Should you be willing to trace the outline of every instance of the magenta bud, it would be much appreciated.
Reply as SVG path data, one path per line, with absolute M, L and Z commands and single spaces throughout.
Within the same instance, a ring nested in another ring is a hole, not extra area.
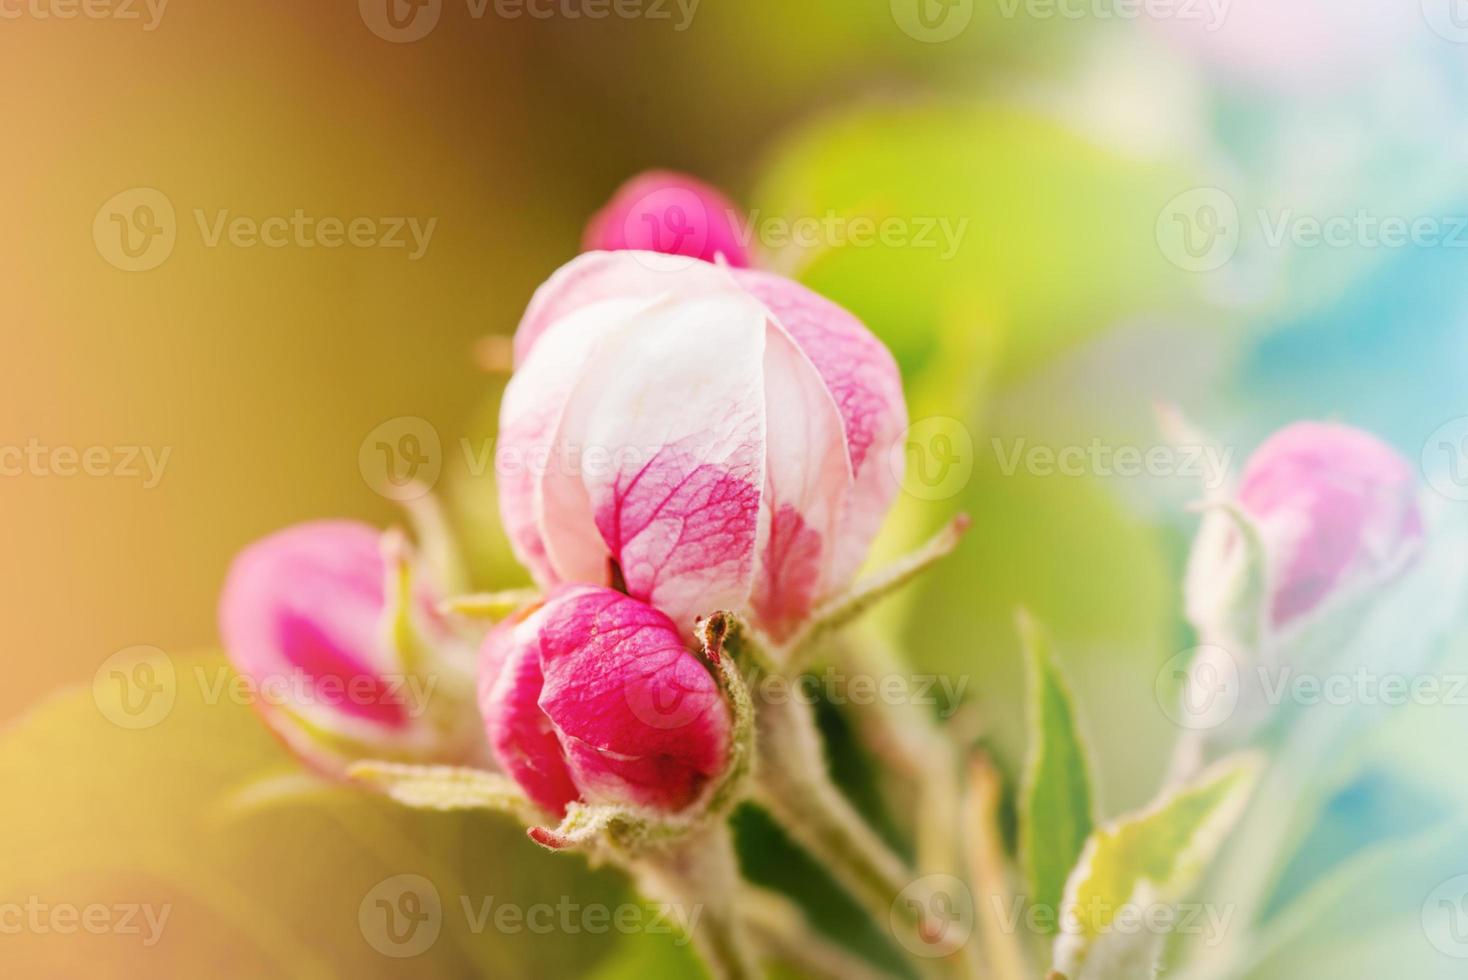
M 271 726 L 295 752 L 318 769 L 337 774 L 358 757 L 434 761 L 446 750 L 443 731 L 431 722 L 430 700 L 440 693 L 437 675 L 408 668 L 387 618 L 395 614 L 388 593 L 389 570 L 379 531 L 351 521 L 321 521 L 288 527 L 249 546 L 236 557 L 229 571 L 219 605 L 220 632 L 227 654 L 244 680 L 250 699 Z M 409 614 L 426 643 L 448 642 L 429 595 L 419 587 Z
M 540 605 L 498 625 L 486 639 L 481 652 L 479 700 L 491 747 L 503 768 L 534 802 L 560 816 L 572 802 L 640 807 L 669 814 L 689 807 L 730 762 L 731 714 L 715 679 L 665 614 L 609 588 L 559 587 Z
M 712 262 L 718 260 L 742 269 L 751 265 L 749 253 L 740 233 L 738 212 L 733 202 L 715 188 L 694 178 L 669 171 L 650 171 L 635 177 L 620 187 L 609 203 L 590 220 L 582 240 L 586 251 L 613 251 L 634 250 L 684 256 Z

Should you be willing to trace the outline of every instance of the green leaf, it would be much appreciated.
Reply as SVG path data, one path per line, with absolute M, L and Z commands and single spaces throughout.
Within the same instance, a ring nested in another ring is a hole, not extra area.
M 1031 903 L 1046 909 L 1059 908 L 1068 875 L 1077 863 L 1094 825 L 1090 769 L 1068 684 L 1051 652 L 1047 635 L 1029 614 L 1022 611 L 1018 620 L 1028 667 L 1030 700 L 1030 749 L 1020 805 L 1020 855 L 1029 885 Z
M 1065 890 L 1063 932 L 1055 944 L 1055 968 L 1071 980 L 1090 980 L 1153 975 L 1165 936 L 1156 930 L 1119 928 L 1118 917 L 1179 901 L 1195 884 L 1245 808 L 1262 767 L 1256 755 L 1244 754 L 1220 761 L 1190 783 L 1170 791 L 1145 811 L 1121 818 L 1095 832 Z
M 1154 220 L 1172 196 L 1198 183 L 1182 163 L 1142 162 L 1101 146 L 1089 136 L 1043 112 L 1011 104 L 865 106 L 837 114 L 803 129 L 779 148 L 752 198 L 761 215 L 796 221 L 817 218 L 897 222 L 912 233 L 900 240 L 853 243 L 834 233 L 812 249 L 794 245 L 766 257 L 778 267 L 794 271 L 810 286 L 853 310 L 887 342 L 909 374 L 932 363 L 943 330 L 974 330 L 975 317 L 951 318 L 954 308 L 982 309 L 981 322 L 995 330 L 1004 374 L 1025 370 L 1143 308 L 1196 308 L 1193 282 L 1158 251 Z
M 513 781 L 502 775 L 472 768 L 414 765 L 377 761 L 364 761 L 352 765 L 348 772 L 350 778 L 377 789 L 399 803 L 412 808 L 438 811 L 485 810 L 509 814 L 526 823 L 539 825 L 550 822 L 552 818 L 529 800 Z

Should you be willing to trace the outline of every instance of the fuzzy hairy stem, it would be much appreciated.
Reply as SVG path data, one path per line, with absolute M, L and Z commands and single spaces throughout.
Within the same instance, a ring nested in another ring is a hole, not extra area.
M 810 707 L 794 699 L 756 700 L 758 759 L 756 769 L 756 798 L 800 845 L 810 852 L 865 909 L 879 926 L 892 928 L 903 949 L 922 948 L 919 935 L 927 924 L 918 909 L 929 907 L 924 901 L 899 901 L 920 879 L 871 829 L 831 781 L 818 731 Z M 950 969 L 963 976 L 952 956 L 941 960 L 913 955 L 913 963 L 924 976 Z
M 962 874 L 957 845 L 961 837 L 959 823 L 959 767 L 956 746 L 926 707 L 907 700 L 895 701 L 880 698 L 854 718 L 857 733 L 871 753 L 888 763 L 918 791 L 916 818 L 917 867 L 924 873 Z M 840 661 L 853 676 L 887 677 L 900 675 L 903 669 L 895 653 L 884 643 L 864 637 L 843 637 L 835 648 Z
M 726 823 L 719 822 L 702 831 L 666 848 L 644 854 L 626 863 L 629 870 L 647 897 L 666 902 L 680 910 L 689 924 L 692 941 L 714 980 L 758 980 L 762 975 L 751 956 L 752 947 L 735 904 L 741 882 L 731 835 Z
M 894 980 L 891 976 L 881 971 L 823 935 L 812 926 L 799 906 L 784 895 L 751 885 L 746 885 L 740 899 L 741 915 L 750 934 L 768 959 L 795 967 L 803 975 L 816 980 Z
M 992 909 L 1009 905 L 1013 897 L 1005 876 L 1005 855 L 999 823 L 999 810 L 1002 793 L 1001 778 L 986 754 L 977 753 L 970 762 L 968 791 L 963 804 L 966 852 L 970 867 L 969 874 L 980 910 L 979 927 L 987 963 L 995 980 L 1025 980 L 1030 974 L 1025 953 L 1012 931 L 1007 929 Z

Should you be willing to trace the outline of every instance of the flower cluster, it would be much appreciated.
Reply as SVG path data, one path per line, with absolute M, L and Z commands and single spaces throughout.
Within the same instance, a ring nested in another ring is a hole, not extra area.
M 554 274 L 534 296 L 514 338 L 515 369 L 501 407 L 501 450 L 536 459 L 595 446 L 612 466 L 522 468 L 502 475 L 498 498 L 512 547 L 544 594 L 488 633 L 478 656 L 478 702 L 492 759 L 547 813 L 564 816 L 570 804 L 615 805 L 671 814 L 694 805 L 730 763 L 731 715 L 714 673 L 698 649 L 697 625 L 716 612 L 735 613 L 778 644 L 799 632 L 819 605 L 849 586 L 898 490 L 891 449 L 907 424 L 900 377 L 890 352 L 853 315 L 795 282 L 754 268 L 733 237 L 728 202 L 706 185 L 674 175 L 652 173 L 627 185 L 587 229 L 588 251 Z M 363 675 L 371 685 L 406 666 L 391 621 L 407 616 L 421 661 L 441 670 L 458 659 L 460 639 L 438 613 L 439 595 L 420 583 L 405 610 L 391 608 L 383 583 L 391 578 L 372 530 L 327 522 L 289 529 L 243 552 L 224 590 L 220 631 L 239 669 L 252 675 L 290 668 L 316 675 Z M 268 719 L 292 747 L 336 770 L 352 758 L 454 762 L 473 757 L 427 730 L 414 729 L 391 700 L 377 700 L 330 715 L 279 709 Z M 668 241 L 657 229 L 687 224 L 690 232 Z
M 530 592 L 454 599 L 455 576 L 412 552 L 402 535 L 340 520 L 298 525 L 249 546 L 233 563 L 220 604 L 220 632 L 237 669 L 260 684 L 285 674 L 349 692 L 349 697 L 263 704 L 267 722 L 305 761 L 326 774 L 375 784 L 406 804 L 444 809 L 478 806 L 515 812 L 538 843 L 618 861 L 649 891 L 710 906 L 697 937 L 717 976 L 754 976 L 742 930 L 749 919 L 724 818 L 735 799 L 751 795 L 920 960 L 938 957 L 967 977 L 980 972 L 961 942 L 949 942 L 946 896 L 931 892 L 952 866 L 922 877 L 864 822 L 831 782 L 809 705 L 751 695 L 736 667 L 790 681 L 816 639 L 951 550 L 968 524 L 962 516 L 921 552 L 866 580 L 855 577 L 898 493 L 908 420 L 898 368 L 885 346 L 852 314 L 797 283 L 760 269 L 738 241 L 728 200 L 698 181 L 659 172 L 632 181 L 589 225 L 585 251 L 537 290 L 513 338 L 514 371 L 501 401 L 500 451 L 519 459 L 598 460 L 597 465 L 519 466 L 501 470 L 497 496 L 510 546 L 537 586 Z M 1410 466 L 1375 437 L 1339 424 L 1299 423 L 1270 437 L 1225 490 L 1210 496 L 1188 568 L 1185 609 L 1206 649 L 1277 658 L 1290 639 L 1410 569 L 1429 537 Z M 921 713 L 873 722 L 919 786 L 923 822 L 942 854 L 997 812 L 996 775 L 972 759 L 970 800 L 955 791 L 961 749 Z M 1157 803 L 1127 834 L 1177 819 L 1164 844 L 1201 856 L 1242 809 L 1253 782 L 1253 760 L 1209 762 L 1209 744 L 1182 743 L 1177 778 L 1194 782 Z M 1074 851 L 1044 858 L 1068 862 L 1067 900 L 1098 887 L 1090 877 L 1119 839 L 1092 827 L 1081 748 L 1038 746 L 1029 779 L 1052 778 L 1047 805 L 1077 807 L 1046 840 Z M 1080 980 L 1099 975 L 1083 964 L 1098 939 L 1083 930 L 1058 942 L 1055 963 Z M 1034 654 L 1043 712 L 1068 713 L 1067 695 L 1043 652 Z M 428 705 L 405 704 L 395 680 L 441 679 Z M 1016 965 L 1025 957 L 999 937 L 988 954 Z M 1073 719 L 1054 717 L 1045 737 L 1077 737 Z M 1030 811 L 1020 838 L 1027 848 L 1037 819 Z M 488 629 L 468 613 L 495 611 Z M 994 842 L 980 863 L 1002 858 Z

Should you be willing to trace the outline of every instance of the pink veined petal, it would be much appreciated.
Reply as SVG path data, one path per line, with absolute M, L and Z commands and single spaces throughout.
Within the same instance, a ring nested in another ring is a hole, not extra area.
M 831 586 L 832 566 L 853 484 L 842 419 L 828 389 L 811 362 L 779 324 L 768 321 L 764 359 L 766 480 L 762 503 L 751 604 L 759 624 L 777 640 L 783 640 L 796 629 Z
M 573 556 L 582 581 L 606 582 L 607 558 L 617 560 L 629 593 L 658 607 L 690 633 L 696 618 L 722 608 L 741 608 L 748 599 L 754 570 L 760 496 L 764 481 L 763 308 L 727 281 L 724 289 L 689 298 L 664 299 L 606 336 L 568 403 L 555 444 L 584 451 L 580 474 L 551 470 L 542 482 L 542 527 L 551 557 L 564 572 Z M 585 548 L 595 534 L 600 536 L 600 570 Z
M 544 683 L 538 703 L 556 727 L 578 787 L 587 801 L 632 804 L 676 811 L 690 804 L 727 763 L 731 725 L 727 707 L 709 670 L 686 648 L 674 623 L 657 610 L 612 590 L 586 587 L 561 591 L 548 601 L 540 637 Z
M 1257 519 L 1273 557 L 1275 578 L 1272 617 L 1277 626 L 1311 610 L 1351 574 L 1385 566 L 1424 532 L 1416 497 L 1416 478 L 1410 466 L 1396 451 L 1368 433 L 1339 424 L 1296 423 L 1275 434 L 1258 449 L 1244 470 L 1238 497 L 1243 508 Z
M 495 458 L 501 518 L 517 559 L 529 569 L 537 583 L 544 589 L 576 575 L 560 570 L 547 552 L 537 504 L 540 483 L 549 468 L 568 466 L 568 461 L 554 451 L 554 438 L 567 402 L 600 338 L 644 305 L 635 298 L 604 299 L 572 311 L 549 326 L 543 343 L 538 344 L 534 356 L 526 357 L 510 379 L 501 406 L 501 422 Z
M 379 546 L 380 534 L 370 526 L 348 521 L 320 521 L 287 528 L 249 546 L 235 558 L 222 591 L 219 614 L 221 639 L 235 667 L 266 690 L 290 691 L 297 676 L 313 684 L 310 702 L 291 706 L 291 710 L 332 731 L 370 738 L 406 727 L 409 719 L 395 692 L 380 676 L 394 667 L 379 634 L 379 620 L 385 605 L 383 593 L 384 566 Z M 351 689 L 357 684 L 355 696 L 336 698 L 332 692 Z M 369 688 L 376 696 L 360 696 Z M 331 686 L 315 684 L 330 678 Z
M 602 251 L 585 253 L 560 268 L 536 291 L 516 331 L 513 344 L 517 370 L 525 361 L 541 337 L 555 322 L 588 305 L 612 299 L 651 301 L 664 296 L 694 294 L 711 289 L 725 288 L 730 280 L 728 270 L 702 261 L 645 251 Z
M 840 534 L 830 580 L 837 589 L 849 581 L 860 567 L 897 494 L 902 474 L 894 468 L 904 457 L 890 452 L 909 424 L 899 370 L 889 350 L 851 313 L 794 281 L 759 270 L 731 269 L 735 281 L 761 301 L 809 358 L 824 381 L 841 414 L 855 483 Z
M 528 615 L 498 624 L 487 636 L 481 650 L 479 677 L 479 703 L 489 742 L 499 764 L 533 801 L 556 815 L 564 814 L 566 806 L 580 797 L 552 722 L 538 705 L 543 687 L 540 632 L 545 618 L 543 606 Z

